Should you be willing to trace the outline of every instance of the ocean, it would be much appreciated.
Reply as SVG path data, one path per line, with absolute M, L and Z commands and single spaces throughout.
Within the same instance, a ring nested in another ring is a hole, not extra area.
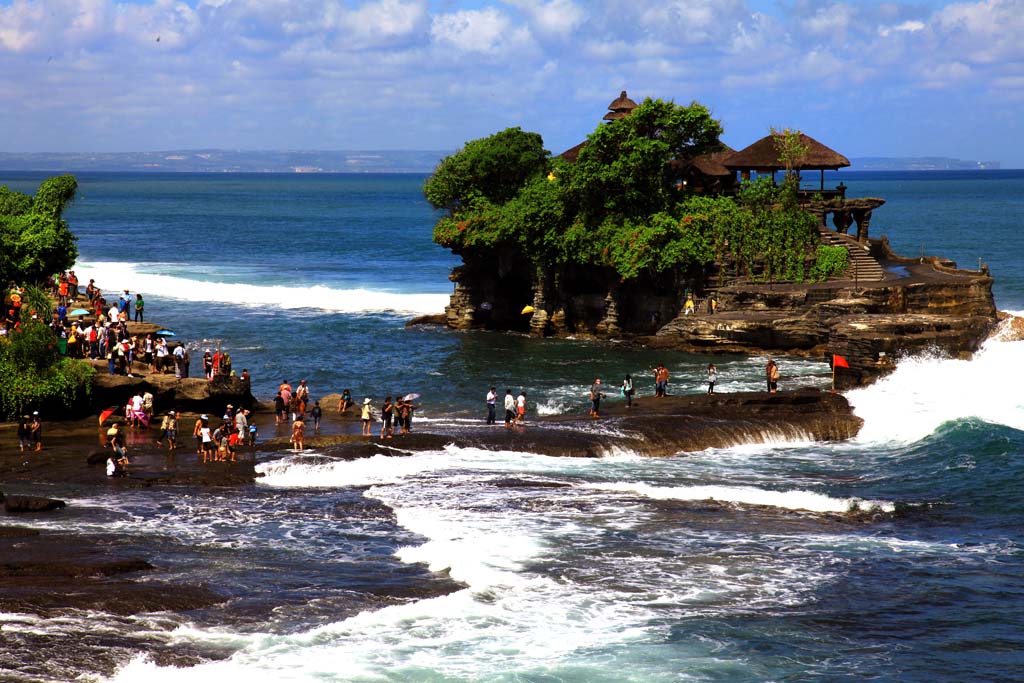
M 889 378 L 845 394 L 866 423 L 858 438 L 838 444 L 777 441 L 653 459 L 613 447 L 603 459 L 573 459 L 455 447 L 421 453 L 386 448 L 370 458 L 349 462 L 325 452 L 269 454 L 258 466 L 264 477 L 245 490 L 69 488 L 66 512 L 23 521 L 38 528 L 127 538 L 160 568 L 161 578 L 213 585 L 230 597 L 225 604 L 184 613 L 0 615 L 0 653 L 23 664 L 5 674 L 14 681 L 350 681 L 557 683 L 747 681 L 1024 681 L 1024 345 L 995 337 L 970 362 L 933 355 L 904 359 Z M 719 366 L 719 392 L 761 389 L 764 358 L 643 350 L 616 343 L 404 327 L 410 316 L 441 312 L 453 287 L 446 277 L 458 260 L 429 239 L 436 216 L 420 195 L 423 175 L 181 175 L 85 173 L 67 219 L 79 238 L 78 275 L 112 294 L 127 288 L 145 295 L 147 317 L 171 328 L 197 350 L 219 345 L 252 374 L 254 394 L 269 400 L 282 379 L 309 381 L 314 398 L 349 388 L 357 398 L 420 392 L 419 425 L 448 422 L 482 430 L 487 387 L 526 389 L 538 415 L 581 412 L 594 376 L 616 385 L 627 372 L 638 378 L 640 393 L 651 393 L 649 366 L 661 362 L 672 371 L 672 393 L 703 392 L 706 363 Z M 870 227 L 903 255 L 938 254 L 969 268 L 989 265 L 1000 310 L 1024 312 L 1024 245 L 1018 221 L 1024 213 L 1024 171 L 838 173 L 852 196 L 883 196 Z M 781 358 L 784 386 L 827 386 L 828 365 L 815 359 Z M 32 193 L 45 175 L 5 173 L 0 184 Z M 188 666 L 173 666 L 166 654 L 188 653 Z

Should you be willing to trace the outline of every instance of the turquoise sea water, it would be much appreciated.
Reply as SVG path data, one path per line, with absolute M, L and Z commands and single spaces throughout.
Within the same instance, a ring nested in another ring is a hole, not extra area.
M 654 460 L 611 449 L 605 459 L 577 460 L 459 448 L 348 461 L 288 454 L 260 465 L 266 475 L 254 489 L 227 497 L 211 491 L 71 492 L 73 514 L 32 522 L 62 529 L 128 535 L 175 576 L 206 580 L 234 596 L 225 606 L 182 615 L 65 615 L 59 623 L 26 615 L 0 615 L 6 649 L 50 633 L 56 642 L 47 681 L 89 675 L 95 628 L 133 635 L 102 655 L 113 659 L 116 681 L 530 681 L 1024 681 L 1024 427 L 1022 342 L 992 340 L 971 362 L 929 357 L 905 359 L 892 377 L 848 395 L 866 425 L 858 439 L 842 444 L 774 442 Z M 446 276 L 457 260 L 429 240 L 434 216 L 419 194 L 422 176 L 374 176 L 82 174 L 79 198 L 66 216 L 80 239 L 79 273 L 112 293 L 125 288 L 145 294 L 148 314 L 199 347 L 220 344 L 254 374 L 254 392 L 268 399 L 281 379 L 307 378 L 316 396 L 350 387 L 357 396 L 421 392 L 423 421 L 480 423 L 487 386 L 525 388 L 542 415 L 579 411 L 595 374 L 617 381 L 627 371 L 646 380 L 650 364 L 667 363 L 676 393 L 700 391 L 708 357 L 622 348 L 614 344 L 403 327 L 413 314 L 441 312 L 452 287 Z M 1024 208 L 1024 171 L 975 173 L 840 173 L 852 195 L 887 198 L 870 225 L 904 255 L 939 254 L 974 269 L 981 258 L 995 274 L 998 307 L 1024 311 L 1024 250 L 1018 224 Z M 760 388 L 763 358 L 716 357 L 723 391 Z M 791 383 L 827 385 L 827 365 L 811 360 L 782 359 L 783 373 Z M 163 666 L 146 656 L 153 644 L 197 654 L 201 663 L 185 669 Z M 41 174 L 0 177 L 0 184 L 34 192 Z M 562 486 L 504 487 L 508 478 Z M 876 511 L 867 519 L 848 516 L 851 506 Z M 460 585 L 453 593 L 436 589 L 451 578 Z

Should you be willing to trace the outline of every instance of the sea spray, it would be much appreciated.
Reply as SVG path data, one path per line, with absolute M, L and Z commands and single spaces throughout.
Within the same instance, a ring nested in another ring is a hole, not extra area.
M 135 264 L 116 262 L 79 262 L 76 267 L 83 283 L 92 277 L 102 287 L 110 288 L 103 294 L 109 299 L 124 286 L 134 292 L 142 292 L 149 296 L 198 302 L 209 302 L 259 308 L 269 306 L 289 310 L 311 310 L 353 314 L 384 313 L 409 314 L 441 313 L 448 302 L 447 294 L 353 288 L 349 289 L 322 285 L 272 285 L 247 283 L 244 271 L 234 274 L 233 281 L 223 281 L 225 274 L 214 271 L 204 273 L 183 264 Z M 182 275 L 191 271 L 193 277 Z
M 870 386 L 849 391 L 846 395 L 854 410 L 865 422 L 856 440 L 862 443 L 912 443 L 933 434 L 943 423 L 972 417 L 1024 431 L 1024 400 L 1019 390 L 1024 384 L 1024 341 L 1004 341 L 991 337 L 970 360 L 918 356 L 901 359 L 894 372 Z

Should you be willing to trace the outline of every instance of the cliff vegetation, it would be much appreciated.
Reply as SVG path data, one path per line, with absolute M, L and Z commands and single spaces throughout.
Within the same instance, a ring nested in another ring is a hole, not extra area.
M 529 265 L 537 275 L 553 270 L 593 269 L 622 283 L 662 279 L 665 273 L 675 274 L 674 283 L 700 281 L 710 264 L 718 263 L 734 272 L 763 281 L 823 279 L 846 266 L 835 249 L 819 249 L 815 217 L 798 207 L 794 182 L 775 185 L 769 177 L 743 183 L 736 196 L 704 196 L 693 192 L 673 173 L 671 162 L 723 150 L 721 125 L 701 103 L 685 106 L 648 98 L 627 117 L 597 126 L 573 163 L 550 156 L 540 135 L 513 128 L 467 143 L 460 151 L 444 159 L 424 185 L 425 196 L 435 208 L 446 210 L 434 228 L 434 240 L 469 261 L 491 254 L 501 254 L 506 261 Z

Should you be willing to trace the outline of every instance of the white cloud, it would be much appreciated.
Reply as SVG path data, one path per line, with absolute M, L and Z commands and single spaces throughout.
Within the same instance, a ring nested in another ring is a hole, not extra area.
M 988 0 L 981 2 L 952 4 L 938 12 L 935 18 L 935 30 L 961 57 L 980 63 L 995 63 L 1001 61 L 1024 59 L 1024 4 L 1019 0 Z
M 970 67 L 960 62 L 952 62 L 926 66 L 920 70 L 921 88 L 936 89 L 946 88 L 955 83 L 967 79 L 973 74 Z
M 342 32 L 341 39 L 353 46 L 363 48 L 367 47 L 393 45 L 426 28 L 427 18 L 427 8 L 425 2 L 417 0 L 403 2 L 402 0 L 378 0 L 366 4 L 353 11 L 343 13 L 339 18 L 338 25 Z
M 856 14 L 853 6 L 839 3 L 833 3 L 818 8 L 818 9 L 800 21 L 801 26 L 811 35 L 827 37 L 834 37 L 838 34 L 844 34 L 855 20 Z
M 0 7 L 0 46 L 7 50 L 14 52 L 21 52 L 31 49 L 39 40 L 41 33 L 45 31 L 45 13 L 41 5 L 31 4 L 24 0 L 17 0 L 8 7 Z
M 583 8 L 571 0 L 550 0 L 546 2 L 542 0 L 507 0 L 508 4 L 517 8 L 528 18 L 532 31 L 538 35 L 552 37 L 565 38 L 571 35 L 582 23 L 586 16 Z
M 515 26 L 507 14 L 494 7 L 490 7 L 482 10 L 468 10 L 434 16 L 429 32 L 436 42 L 461 52 L 474 52 L 486 54 L 495 54 L 503 51 L 511 45 L 529 42 L 530 34 L 528 28 Z

